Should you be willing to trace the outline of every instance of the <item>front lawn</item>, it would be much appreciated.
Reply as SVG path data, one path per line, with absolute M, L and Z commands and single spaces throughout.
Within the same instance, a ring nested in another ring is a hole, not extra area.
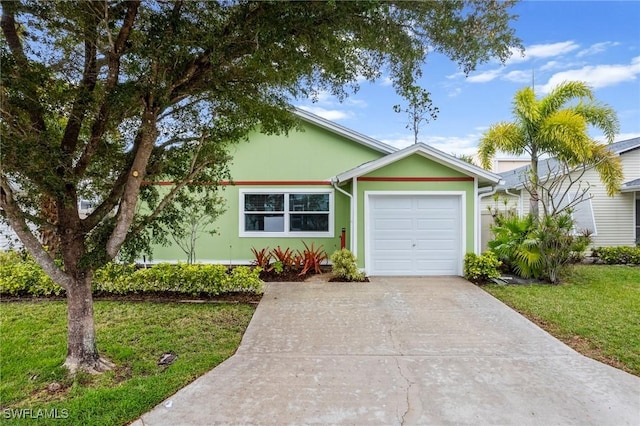
M 67 377 L 66 370 L 61 367 L 66 354 L 66 303 L 46 301 L 5 303 L 0 303 L 0 415 L 4 421 L 18 421 L 16 417 L 27 417 L 27 422 L 32 424 L 39 415 L 38 424 L 105 425 L 121 425 L 130 422 L 196 378 L 220 363 L 234 353 L 254 311 L 254 307 L 244 304 L 201 303 L 169 303 L 95 302 L 95 311 L 98 345 L 100 352 L 118 366 L 115 370 L 96 376 L 80 374 L 74 379 Z M 168 366 L 159 366 L 158 361 L 162 354 L 171 352 L 177 355 L 175 362 Z
M 583 354 L 634 374 L 640 376 L 640 267 L 582 265 L 573 267 L 561 285 L 512 285 L 506 286 L 488 285 L 483 287 L 490 293 L 523 314 L 549 332 Z

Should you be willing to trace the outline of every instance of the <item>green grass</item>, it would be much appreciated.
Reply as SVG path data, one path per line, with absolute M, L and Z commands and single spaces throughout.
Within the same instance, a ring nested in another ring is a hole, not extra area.
M 8 409 L 31 409 L 34 417 L 41 408 L 50 415 L 56 409 L 58 416 L 69 416 L 65 420 L 39 419 L 37 424 L 106 425 L 121 425 L 130 422 L 188 383 L 220 363 L 234 353 L 254 311 L 253 307 L 243 304 L 217 304 L 102 302 L 95 302 L 95 315 L 99 351 L 118 366 L 114 370 L 97 376 L 79 374 L 72 380 L 61 366 L 66 354 L 66 303 L 43 302 L 0 303 L 0 418 L 7 423 L 32 423 L 33 419 L 23 420 L 9 419 Z M 162 354 L 170 351 L 178 355 L 177 361 L 165 368 L 156 364 Z M 55 382 L 63 386 L 54 393 L 46 388 Z
M 625 266 L 608 266 L 582 265 L 573 267 L 564 279 L 562 285 L 519 285 L 503 286 L 491 285 L 483 287 L 490 293 L 537 323 L 554 335 L 586 355 L 640 376 L 640 268 Z

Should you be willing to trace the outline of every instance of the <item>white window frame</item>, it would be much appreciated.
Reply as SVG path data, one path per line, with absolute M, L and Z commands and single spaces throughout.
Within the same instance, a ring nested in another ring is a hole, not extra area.
M 334 218 L 335 214 L 334 201 L 334 190 L 326 188 L 286 188 L 271 187 L 267 188 L 248 188 L 239 190 L 239 237 L 276 238 L 292 237 L 313 238 L 333 238 L 335 233 Z M 284 194 L 284 232 L 249 231 L 245 231 L 245 194 Z M 299 231 L 289 231 L 290 227 L 290 215 L 298 213 L 289 211 L 289 194 L 329 194 L 328 231 L 319 232 L 309 231 L 297 232 Z

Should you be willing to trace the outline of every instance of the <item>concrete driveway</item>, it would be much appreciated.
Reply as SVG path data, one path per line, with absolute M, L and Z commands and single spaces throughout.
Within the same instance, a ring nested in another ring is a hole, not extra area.
M 474 285 L 455 277 L 431 278 L 373 278 L 371 283 L 269 283 L 236 355 L 175 394 L 143 417 L 136 424 L 153 425 L 270 424 L 397 424 L 602 425 L 640 425 L 640 378 L 583 357 Z

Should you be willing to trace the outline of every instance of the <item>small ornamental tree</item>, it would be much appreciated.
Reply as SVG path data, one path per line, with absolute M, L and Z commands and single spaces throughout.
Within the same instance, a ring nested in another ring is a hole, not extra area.
M 173 202 L 185 192 L 199 192 L 200 199 L 215 193 L 216 183 L 227 177 L 227 146 L 243 139 L 258 126 L 264 134 L 285 132 L 295 124 L 290 102 L 326 90 L 342 98 L 363 78 L 372 81 L 387 72 L 400 94 L 413 87 L 430 49 L 446 54 L 466 72 L 494 56 L 504 61 L 519 43 L 509 25 L 511 1 L 401 2 L 358 1 L 340 2 L 157 1 L 2 1 L 0 116 L 1 146 L 0 205 L 9 224 L 43 270 L 66 291 L 68 306 L 68 337 L 66 365 L 70 370 L 104 371 L 112 365 L 100 357 L 96 344 L 91 287 L 94 271 L 119 254 L 131 242 L 138 244 L 134 251 L 154 239 L 166 238 L 166 226 L 181 218 Z M 79 216 L 78 203 L 82 198 L 96 201 L 96 208 L 86 217 Z M 175 183 L 169 191 L 161 192 L 147 183 L 162 180 Z M 48 253 L 43 246 L 44 239 L 57 247 Z M 63 266 L 55 264 L 52 253 L 59 253 Z M 210 185 L 189 185 L 199 181 Z

